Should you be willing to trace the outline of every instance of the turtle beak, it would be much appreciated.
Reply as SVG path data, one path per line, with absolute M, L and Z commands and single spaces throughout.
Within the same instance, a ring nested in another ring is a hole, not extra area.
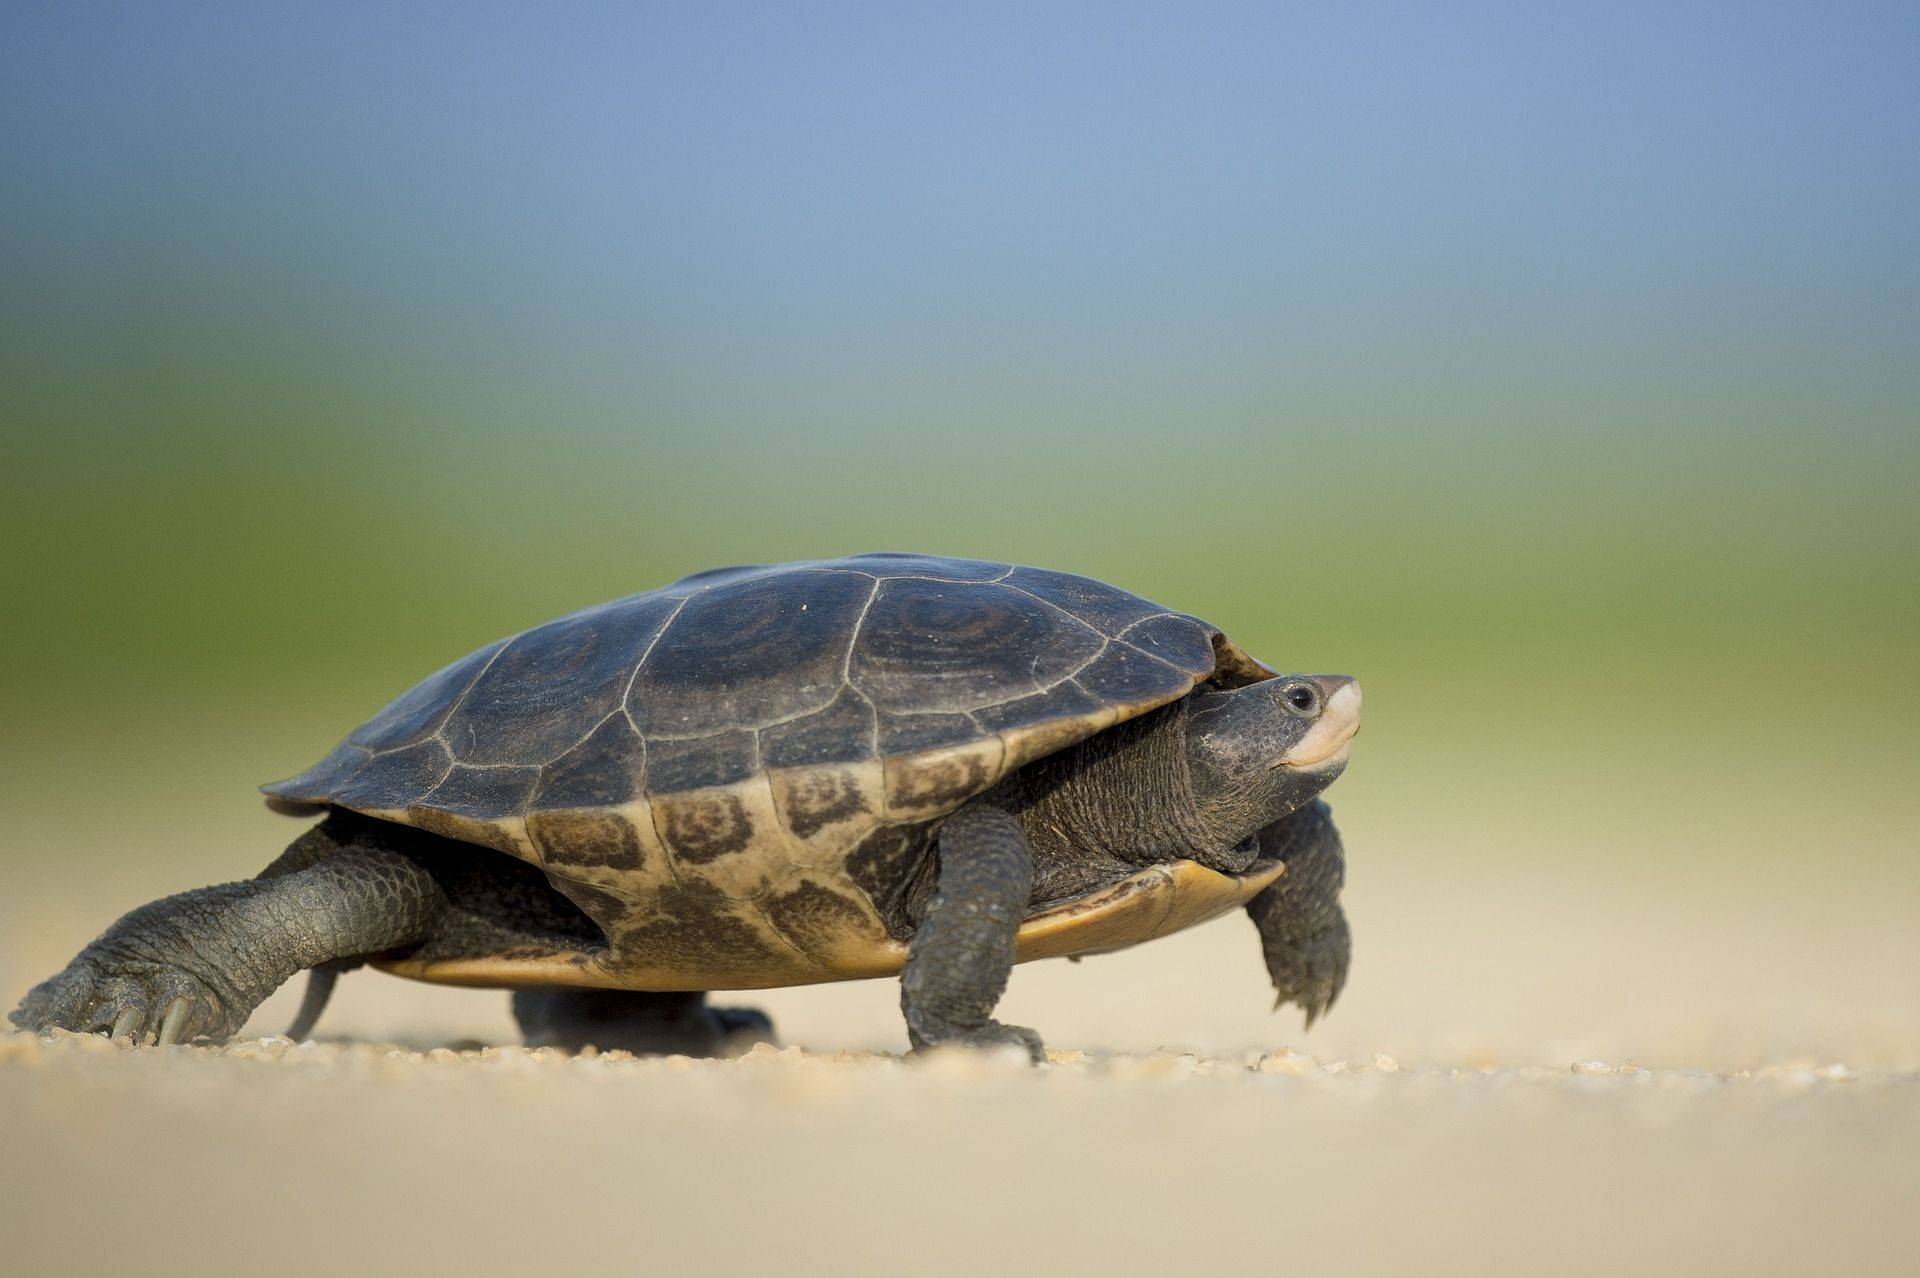
M 1320 689 L 1323 700 L 1322 712 L 1303 737 L 1282 756 L 1280 765 L 1301 770 L 1329 768 L 1344 765 L 1348 757 L 1352 740 L 1360 728 L 1362 696 L 1360 686 L 1352 677 L 1340 675 L 1311 676 L 1311 681 Z

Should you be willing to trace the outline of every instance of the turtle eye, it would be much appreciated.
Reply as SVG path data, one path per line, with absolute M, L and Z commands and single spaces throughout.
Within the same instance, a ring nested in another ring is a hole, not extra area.
M 1279 701 L 1288 711 L 1302 717 L 1312 717 L 1321 710 L 1321 699 L 1318 689 L 1310 683 L 1294 682 L 1282 688 L 1279 695 Z

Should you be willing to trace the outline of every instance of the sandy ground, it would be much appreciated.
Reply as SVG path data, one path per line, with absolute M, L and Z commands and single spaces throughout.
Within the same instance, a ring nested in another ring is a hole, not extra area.
M 1059 1053 L 1045 1069 L 967 1057 L 907 1065 L 890 1056 L 763 1050 L 735 1062 L 570 1058 L 510 1047 L 466 1052 L 253 1040 L 226 1049 L 117 1050 L 101 1041 L 0 1042 L 0 1101 L 5 1102 L 10 1250 L 44 1271 L 190 1270 L 507 1272 L 560 1263 L 626 1272 L 1246 1272 L 1603 1273 L 1628 1267 L 1662 1273 L 1912 1272 L 1920 1126 L 1914 1074 L 1788 1065 L 1733 1075 L 1601 1066 L 1460 1071 L 1394 1062 L 1326 1063 L 1285 1051 L 1250 1060 Z
M 1648 891 L 1638 875 L 1432 874 L 1404 868 L 1351 889 L 1358 957 L 1347 998 L 1310 1036 L 1292 1011 L 1271 1017 L 1250 924 L 1236 917 L 1117 956 L 1020 968 L 1003 1014 L 1043 1029 L 1056 1053 L 1040 1070 L 966 1056 L 905 1064 L 893 986 L 879 982 L 743 996 L 772 1010 L 789 1046 L 728 1062 L 563 1057 L 518 1049 L 499 993 L 434 989 L 368 973 L 347 979 L 314 1044 L 272 1038 L 298 994 L 283 990 L 231 1048 L 122 1049 L 95 1039 L 0 1038 L 0 1230 L 20 1272 L 197 1271 L 259 1266 L 274 1272 L 508 1272 L 558 1263 L 673 1272 L 1274 1272 L 1303 1267 L 1346 1273 L 1765 1273 L 1920 1272 L 1920 951 L 1910 894 L 1866 879 L 1809 901 L 1794 882 L 1751 878 L 1732 891 L 1709 874 Z M 136 876 L 78 900 L 60 879 L 30 879 L 0 910 L 0 997 L 10 1001 L 148 886 Z

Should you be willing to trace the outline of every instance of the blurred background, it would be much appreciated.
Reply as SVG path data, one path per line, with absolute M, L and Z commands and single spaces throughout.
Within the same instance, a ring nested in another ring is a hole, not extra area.
M 997 6 L 149 6 L 13 3 L 0 23 L 0 594 L 1 1001 L 10 1003 L 121 911 L 160 894 L 257 870 L 299 829 L 261 809 L 252 786 L 298 771 L 415 678 L 496 636 L 709 566 L 899 548 L 1006 559 L 1092 574 L 1214 621 L 1277 667 L 1359 674 L 1370 714 L 1352 769 L 1331 794 L 1347 835 L 1357 958 L 1347 1000 L 1311 1038 L 1268 1014 L 1252 929 L 1235 919 L 1118 958 L 1021 970 L 1007 1008 L 1064 1047 L 1267 1048 L 1563 1064 L 1575 1054 L 1731 1067 L 1803 1052 L 1920 1065 L 1920 806 L 1914 728 L 1920 717 L 1920 19 L 1911 5 Z M 512 1041 L 501 998 L 356 977 L 324 1029 L 367 1036 Z M 904 1047 L 891 987 L 872 984 L 769 997 L 789 1038 L 813 1046 Z

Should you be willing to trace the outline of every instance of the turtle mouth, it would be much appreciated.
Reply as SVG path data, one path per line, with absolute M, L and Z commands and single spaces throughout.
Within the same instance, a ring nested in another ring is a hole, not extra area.
M 1230 877 L 1244 881 L 1256 878 L 1266 874 L 1283 864 L 1283 859 L 1276 856 L 1259 855 L 1250 863 L 1237 871 L 1230 872 Z
M 1296 750 L 1289 753 L 1278 766 L 1297 771 L 1316 771 L 1343 765 L 1349 761 L 1352 742 L 1360 729 L 1357 723 L 1346 731 L 1323 752 L 1304 757 Z
M 1351 744 L 1361 725 L 1361 694 L 1358 682 L 1348 681 L 1330 696 L 1321 715 L 1297 743 L 1283 754 L 1277 766 L 1303 771 L 1327 769 L 1345 764 L 1350 754 Z

